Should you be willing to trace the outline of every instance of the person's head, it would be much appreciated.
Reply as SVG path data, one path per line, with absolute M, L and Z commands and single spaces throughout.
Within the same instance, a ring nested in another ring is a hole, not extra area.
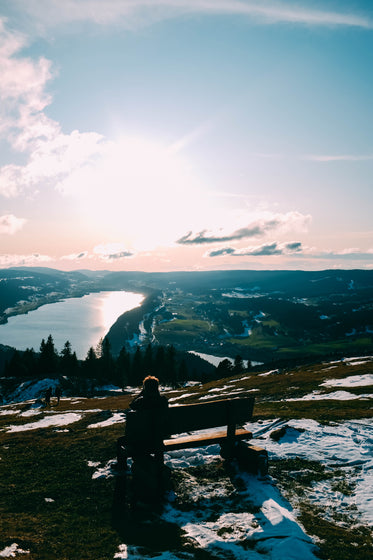
M 159 379 L 154 376 L 148 375 L 143 381 L 143 389 L 145 394 L 150 395 L 157 394 L 159 390 Z

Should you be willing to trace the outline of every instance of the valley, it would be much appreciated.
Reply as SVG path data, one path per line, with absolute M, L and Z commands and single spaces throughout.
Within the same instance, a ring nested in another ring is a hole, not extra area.
M 234 358 L 238 354 L 245 360 L 264 362 L 283 361 L 307 361 L 326 356 L 335 356 L 369 354 L 373 352 L 373 271 L 352 270 L 306 271 L 233 271 L 151 273 L 135 272 L 103 272 L 83 271 L 67 273 L 51 269 L 18 268 L 0 270 L 0 320 L 4 323 L 10 315 L 29 312 L 36 307 L 65 298 L 78 297 L 94 292 L 126 290 L 145 295 L 141 306 L 122 314 L 107 332 L 113 354 L 118 355 L 123 346 L 130 350 L 136 345 L 145 346 L 149 344 L 172 345 L 180 351 L 192 351 Z M 52 322 L 49 329 L 52 335 L 55 327 Z

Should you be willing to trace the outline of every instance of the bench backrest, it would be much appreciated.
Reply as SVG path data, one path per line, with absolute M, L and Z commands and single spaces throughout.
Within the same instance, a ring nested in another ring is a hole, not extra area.
M 163 411 L 129 411 L 126 416 L 126 437 L 132 441 L 152 439 L 155 437 L 164 438 L 174 434 L 213 428 L 226 425 L 230 431 L 234 430 L 236 424 L 240 424 L 252 418 L 254 403 L 254 397 L 238 398 L 224 399 L 215 401 L 170 407 Z

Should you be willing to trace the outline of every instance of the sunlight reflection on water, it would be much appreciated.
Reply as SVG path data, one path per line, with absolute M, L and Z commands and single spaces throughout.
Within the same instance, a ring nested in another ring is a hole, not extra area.
M 12 346 L 20 350 L 33 347 L 38 352 L 42 338 L 46 339 L 52 333 L 56 349 L 60 351 L 67 340 L 69 340 L 79 359 L 84 359 L 90 346 L 95 347 L 101 337 L 105 335 L 120 315 L 140 305 L 145 297 L 141 294 L 123 291 L 94 293 L 78 298 L 69 298 L 60 302 L 45 305 L 27 314 L 10 317 L 7 324 L 0 326 L 0 344 Z

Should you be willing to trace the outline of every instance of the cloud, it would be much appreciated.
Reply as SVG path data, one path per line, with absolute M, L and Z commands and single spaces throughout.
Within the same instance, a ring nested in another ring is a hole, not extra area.
M 60 125 L 45 114 L 44 110 L 52 101 L 51 97 L 45 93 L 46 85 L 53 76 L 51 70 L 51 63 L 43 57 L 35 61 L 19 55 L 20 51 L 27 43 L 23 36 L 6 30 L 4 23 L 0 18 L 0 66 L 2 70 L 0 84 L 0 137 L 6 138 L 11 147 L 21 153 L 25 154 L 28 159 L 24 165 L 7 164 L 0 168 L 0 194 L 6 197 L 15 197 L 28 189 L 34 191 L 57 180 L 62 180 L 71 173 L 99 156 L 103 151 L 102 136 L 94 132 L 82 133 L 76 130 L 68 134 L 62 133 Z
M 208 252 L 205 256 L 212 257 L 226 256 L 226 255 L 243 257 L 241 256 L 264 256 L 285 255 L 289 255 L 302 252 L 302 245 L 300 242 L 280 243 L 275 242 L 239 249 L 227 247 Z
M 18 218 L 12 214 L 8 214 L 6 215 L 0 216 L 0 234 L 12 235 L 16 233 L 21 230 L 26 222 L 26 220 L 22 218 Z
M 129 251 L 120 243 L 109 243 L 107 244 L 101 244 L 96 246 L 93 251 L 95 255 L 96 255 L 101 259 L 107 261 L 113 261 L 131 257 L 135 254 Z
M 340 161 L 353 162 L 369 161 L 373 161 L 373 154 L 359 155 L 351 155 L 346 154 L 342 155 L 306 155 L 301 158 L 308 161 L 321 162 L 336 162 Z
M 235 241 L 239 241 L 246 238 L 260 237 L 276 231 L 303 230 L 307 227 L 311 219 L 310 215 L 304 215 L 298 212 L 289 212 L 285 214 L 275 214 L 268 219 L 259 220 L 245 227 L 240 228 L 230 233 L 222 234 L 214 233 L 203 230 L 197 233 L 189 232 L 177 240 L 177 243 L 183 245 L 199 245 L 217 243 L 223 243 Z
M 75 253 L 68 255 L 62 256 L 61 259 L 62 260 L 78 261 L 84 259 L 89 258 L 89 254 L 88 251 L 83 251 L 79 253 Z
M 0 255 L 0 267 L 24 266 L 28 266 L 36 264 L 42 264 L 54 260 L 49 256 L 36 253 L 28 255 L 6 254 Z
M 321 251 L 313 250 L 307 253 L 307 257 L 317 259 L 328 259 L 333 260 L 337 259 L 342 260 L 368 260 L 373 261 L 373 248 L 366 250 L 361 250 L 357 248 L 351 249 L 346 249 L 339 251 Z
M 34 19 L 39 26 L 47 27 L 76 22 L 90 21 L 98 25 L 110 25 L 115 24 L 130 28 L 153 24 L 157 22 L 186 15 L 214 15 L 246 17 L 262 24 L 288 23 L 312 26 L 349 26 L 365 28 L 372 28 L 372 21 L 363 15 L 338 11 L 329 11 L 310 8 L 291 1 L 259 0 L 105 0 L 105 9 L 102 9 L 102 3 L 98 0 L 66 0 L 62 3 L 58 0 L 12 0 L 16 5 Z
M 0 18 L 0 64 L 1 68 L 0 95 L 1 107 L 0 112 L 1 120 L 0 133 L 9 132 L 13 133 L 11 137 L 15 146 L 22 149 L 22 141 L 14 131 L 17 127 L 25 131 L 28 125 L 34 137 L 36 128 L 43 133 L 47 132 L 46 122 L 39 122 L 38 114 L 51 102 L 51 98 L 45 91 L 45 85 L 52 77 L 50 61 L 42 57 L 35 61 L 29 58 L 16 56 L 27 44 L 26 37 L 16 32 L 7 30 L 3 19 Z
M 243 248 L 224 247 L 207 252 L 204 257 L 215 257 L 230 256 L 234 257 L 255 256 L 302 256 L 308 259 L 333 260 L 353 261 L 364 260 L 373 261 L 373 248 L 363 251 L 356 248 L 350 248 L 339 251 L 320 251 L 315 248 L 303 247 L 302 242 L 289 242 L 285 243 L 273 242 L 260 245 Z

